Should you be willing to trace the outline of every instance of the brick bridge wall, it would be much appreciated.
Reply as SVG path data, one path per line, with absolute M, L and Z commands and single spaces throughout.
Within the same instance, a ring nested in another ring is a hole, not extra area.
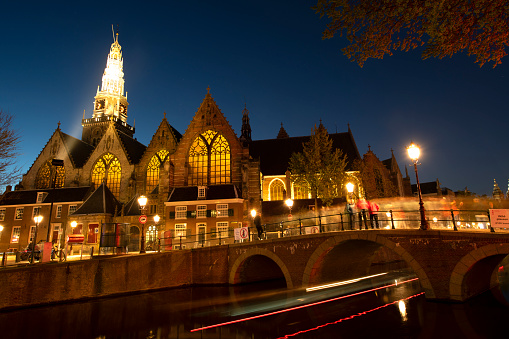
M 108 296 L 182 286 L 205 284 L 231 284 L 276 278 L 284 278 L 289 288 L 296 288 L 361 276 L 369 273 L 374 261 L 401 259 L 417 274 L 428 299 L 438 299 L 462 301 L 487 290 L 496 283 L 495 269 L 498 264 L 509 252 L 509 233 L 402 230 L 369 230 L 316 234 L 216 247 L 151 254 L 122 256 L 109 258 L 99 257 L 90 260 L 73 262 L 37 264 L 32 267 L 6 268 L 0 270 L 0 309 Z

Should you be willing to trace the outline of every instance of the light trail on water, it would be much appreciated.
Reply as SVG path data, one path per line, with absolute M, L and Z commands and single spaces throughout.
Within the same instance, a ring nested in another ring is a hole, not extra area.
M 317 330 L 324 327 L 337 324 L 347 320 L 350 320 L 355 318 L 384 308 L 388 306 L 400 303 L 402 301 L 410 299 L 424 294 L 424 292 L 420 292 L 420 293 L 389 303 L 383 305 L 375 308 L 352 315 L 348 317 L 342 318 L 333 322 L 328 323 L 320 325 L 315 327 L 300 331 L 277 338 L 280 339 L 285 339 L 302 334 Z
M 190 330 L 190 332 L 195 332 L 228 325 L 261 318 L 274 315 L 315 306 L 347 298 L 360 295 L 371 292 L 411 282 L 418 280 L 418 278 L 415 278 L 404 281 L 378 287 L 359 292 L 354 293 L 342 296 L 320 301 L 311 303 L 289 308 L 276 311 L 239 319 L 221 323 L 202 327 Z

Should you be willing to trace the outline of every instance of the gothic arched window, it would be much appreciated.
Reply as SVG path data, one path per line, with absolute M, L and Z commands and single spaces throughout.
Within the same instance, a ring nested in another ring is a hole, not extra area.
M 146 193 L 149 194 L 159 185 L 159 174 L 161 165 L 168 160 L 169 152 L 163 149 L 157 152 L 151 159 L 147 166 L 146 187 Z
M 293 187 L 294 193 L 294 199 L 308 199 L 309 197 L 309 190 L 305 187 L 301 185 L 296 184 L 295 183 Z
M 110 153 L 105 153 L 102 157 L 98 159 L 92 170 L 91 179 L 91 183 L 97 188 L 105 179 L 107 186 L 114 195 L 118 198 L 120 191 L 121 170 L 121 166 L 119 161 L 117 157 Z
M 52 188 L 52 184 L 52 170 L 52 160 L 50 159 L 45 162 L 39 169 L 36 178 L 35 185 L 36 189 Z M 54 168 L 56 171 L 56 177 L 54 178 L 55 188 L 61 188 L 64 186 L 65 174 L 65 170 L 63 166 L 55 166 Z
M 231 182 L 231 154 L 229 144 L 224 136 L 212 130 L 208 130 L 197 137 L 192 144 L 190 148 L 188 161 L 189 165 L 188 184 L 190 185 L 226 184 Z
M 270 201 L 281 200 L 285 199 L 284 198 L 285 185 L 284 184 L 280 179 L 276 179 L 271 182 L 269 187 Z

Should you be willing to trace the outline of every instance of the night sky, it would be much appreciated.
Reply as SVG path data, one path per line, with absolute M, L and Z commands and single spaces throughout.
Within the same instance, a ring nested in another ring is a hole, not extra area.
M 166 112 L 169 123 L 183 134 L 210 87 L 211 94 L 236 133 L 240 135 L 242 111 L 246 103 L 250 116 L 253 139 L 275 138 L 282 123 L 290 136 L 309 135 L 313 126 L 321 120 L 329 132 L 345 132 L 349 122 L 361 156 L 371 147 L 380 160 L 389 158 L 393 149 L 403 174 L 407 165 L 413 184 L 415 180 L 405 148 L 411 141 L 418 143 L 422 151 L 419 173 L 421 182 L 440 180 L 442 186 L 457 191 L 467 187 L 472 192 L 491 195 L 494 178 L 506 193 L 508 177 L 507 136 L 509 116 L 507 110 L 507 57 L 494 69 L 488 64 L 480 68 L 473 58 L 461 53 L 450 59 L 421 59 L 420 52 L 398 53 L 383 60 L 368 60 L 362 69 L 342 54 L 341 49 L 347 43 L 346 38 L 320 39 L 326 23 L 311 8 L 313 1 L 212 1 L 172 2 L 167 5 L 129 1 L 101 2 L 87 1 L 75 6 L 72 2 L 4 1 L 0 6 L 0 109 L 15 115 L 15 126 L 22 136 L 20 164 L 28 170 L 61 121 L 62 131 L 81 139 L 81 117 L 91 118 L 94 96 L 101 81 L 113 35 L 111 25 L 119 26 L 119 42 L 123 50 L 125 82 L 129 105 L 128 123 L 136 127 L 135 137 L 146 146 Z

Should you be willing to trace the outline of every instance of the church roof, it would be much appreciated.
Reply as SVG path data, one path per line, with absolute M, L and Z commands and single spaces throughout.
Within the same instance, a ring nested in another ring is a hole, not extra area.
M 123 212 L 125 216 L 141 215 L 141 210 L 139 204 L 137 200 L 140 196 L 136 194 L 125 204 L 123 208 L 124 210 Z
M 113 194 L 103 182 L 86 200 L 72 215 L 102 214 L 108 214 L 112 215 L 120 213 L 121 209 L 121 205 L 120 204 Z
M 204 200 L 229 199 L 241 198 L 240 189 L 236 185 L 232 184 L 226 185 L 215 185 L 207 186 L 206 193 Z M 191 201 L 202 200 L 198 198 L 198 186 L 189 186 L 187 187 L 177 187 L 172 190 L 169 196 L 168 202 L 183 201 Z
M 37 204 L 37 193 L 44 192 L 48 193 L 42 203 L 48 203 L 52 201 L 55 203 L 72 202 L 84 201 L 90 190 L 90 186 L 84 186 L 82 187 L 77 187 L 50 189 L 22 190 L 6 192 L 0 201 L 0 205 L 16 205 Z
M 257 140 L 252 142 L 249 149 L 251 157 L 260 159 L 260 169 L 263 175 L 282 175 L 287 171 L 292 153 L 298 153 L 303 151 L 303 144 L 309 140 L 311 136 L 305 136 L 301 137 L 294 137 L 275 139 Z M 342 133 L 334 133 L 329 135 L 333 143 L 333 148 L 340 148 L 347 157 L 347 170 L 352 170 L 352 165 L 354 160 L 361 159 L 360 155 L 354 140 L 349 131 Z
M 82 168 L 95 148 L 91 145 L 60 131 L 61 136 L 70 158 L 75 168 Z
M 117 129 L 117 133 L 126 153 L 127 156 L 132 164 L 138 164 L 145 151 L 147 147 L 139 142 L 135 139 L 122 132 Z

